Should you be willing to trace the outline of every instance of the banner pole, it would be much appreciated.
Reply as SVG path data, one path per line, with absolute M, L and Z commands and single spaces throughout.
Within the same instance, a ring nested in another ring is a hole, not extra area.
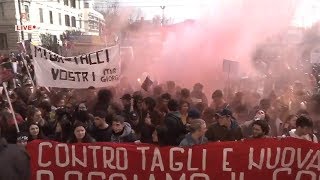
M 17 132 L 18 133 L 20 133 L 19 127 L 17 121 L 13 107 L 11 102 L 7 88 L 7 86 L 5 82 L 2 83 L 7 99 L 10 107 L 10 108 L 14 121 Z

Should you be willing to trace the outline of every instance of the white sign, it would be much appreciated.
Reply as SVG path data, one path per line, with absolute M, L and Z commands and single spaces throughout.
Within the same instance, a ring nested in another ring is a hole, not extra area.
M 40 28 L 35 25 L 15 25 L 15 31 L 31 31 L 39 29 Z
M 120 72 L 120 49 L 118 45 L 104 49 L 74 57 L 63 57 L 48 50 L 39 46 L 31 45 L 31 54 L 33 58 L 33 62 L 37 84 L 40 86 L 50 87 L 67 88 L 87 88 L 91 86 L 98 87 L 106 87 L 116 85 L 119 81 L 121 73 Z

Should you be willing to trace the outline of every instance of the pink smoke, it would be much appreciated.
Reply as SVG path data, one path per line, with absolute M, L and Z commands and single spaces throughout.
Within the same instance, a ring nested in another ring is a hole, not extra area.
M 190 87 L 197 82 L 201 82 L 208 88 L 212 89 L 221 88 L 226 79 L 226 75 L 222 73 L 222 63 L 223 59 L 235 60 L 240 62 L 241 69 L 248 73 L 252 71 L 250 58 L 253 50 L 258 43 L 273 35 L 281 32 L 287 29 L 293 17 L 295 8 L 295 1 L 289 0 L 260 0 L 258 1 L 254 0 L 236 1 L 226 1 L 214 0 L 208 12 L 204 13 L 201 19 L 197 20 L 194 24 L 187 23 L 184 28 L 176 28 L 175 32 L 169 33 L 165 42 L 161 60 L 149 66 L 150 74 L 161 81 L 174 80 L 186 87 Z

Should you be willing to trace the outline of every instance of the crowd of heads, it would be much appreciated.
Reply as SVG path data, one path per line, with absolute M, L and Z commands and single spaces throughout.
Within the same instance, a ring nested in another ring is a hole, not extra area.
M 109 142 L 134 142 L 151 143 L 163 146 L 167 145 L 174 146 L 186 146 L 218 141 L 237 141 L 242 139 L 255 138 L 278 137 L 288 136 L 317 142 L 320 132 L 320 115 L 319 111 L 320 99 L 318 94 L 308 95 L 304 87 L 299 86 L 289 92 L 278 94 L 274 91 L 266 95 L 259 94 L 253 91 L 241 91 L 232 93 L 221 90 L 214 90 L 209 101 L 203 90 L 203 85 L 199 83 L 195 84 L 192 91 L 186 88 L 179 88 L 172 80 L 167 83 L 155 85 L 147 91 L 143 90 L 119 94 L 121 87 L 113 87 L 108 89 L 91 87 L 87 89 L 79 89 L 37 88 L 27 85 L 10 90 L 10 97 L 20 131 L 17 133 L 11 110 L 4 92 L 1 97 L 1 106 L 0 123 L 1 135 L 10 143 L 19 143 L 24 145 L 28 142 L 38 139 L 72 143 Z

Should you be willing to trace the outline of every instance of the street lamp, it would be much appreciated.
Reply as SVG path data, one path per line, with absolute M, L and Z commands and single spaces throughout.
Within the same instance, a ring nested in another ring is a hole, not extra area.
M 161 26 L 163 26 L 164 22 L 164 17 L 165 19 L 164 13 L 164 9 L 165 11 L 166 6 L 160 6 L 160 7 L 162 10 L 162 15 Z

